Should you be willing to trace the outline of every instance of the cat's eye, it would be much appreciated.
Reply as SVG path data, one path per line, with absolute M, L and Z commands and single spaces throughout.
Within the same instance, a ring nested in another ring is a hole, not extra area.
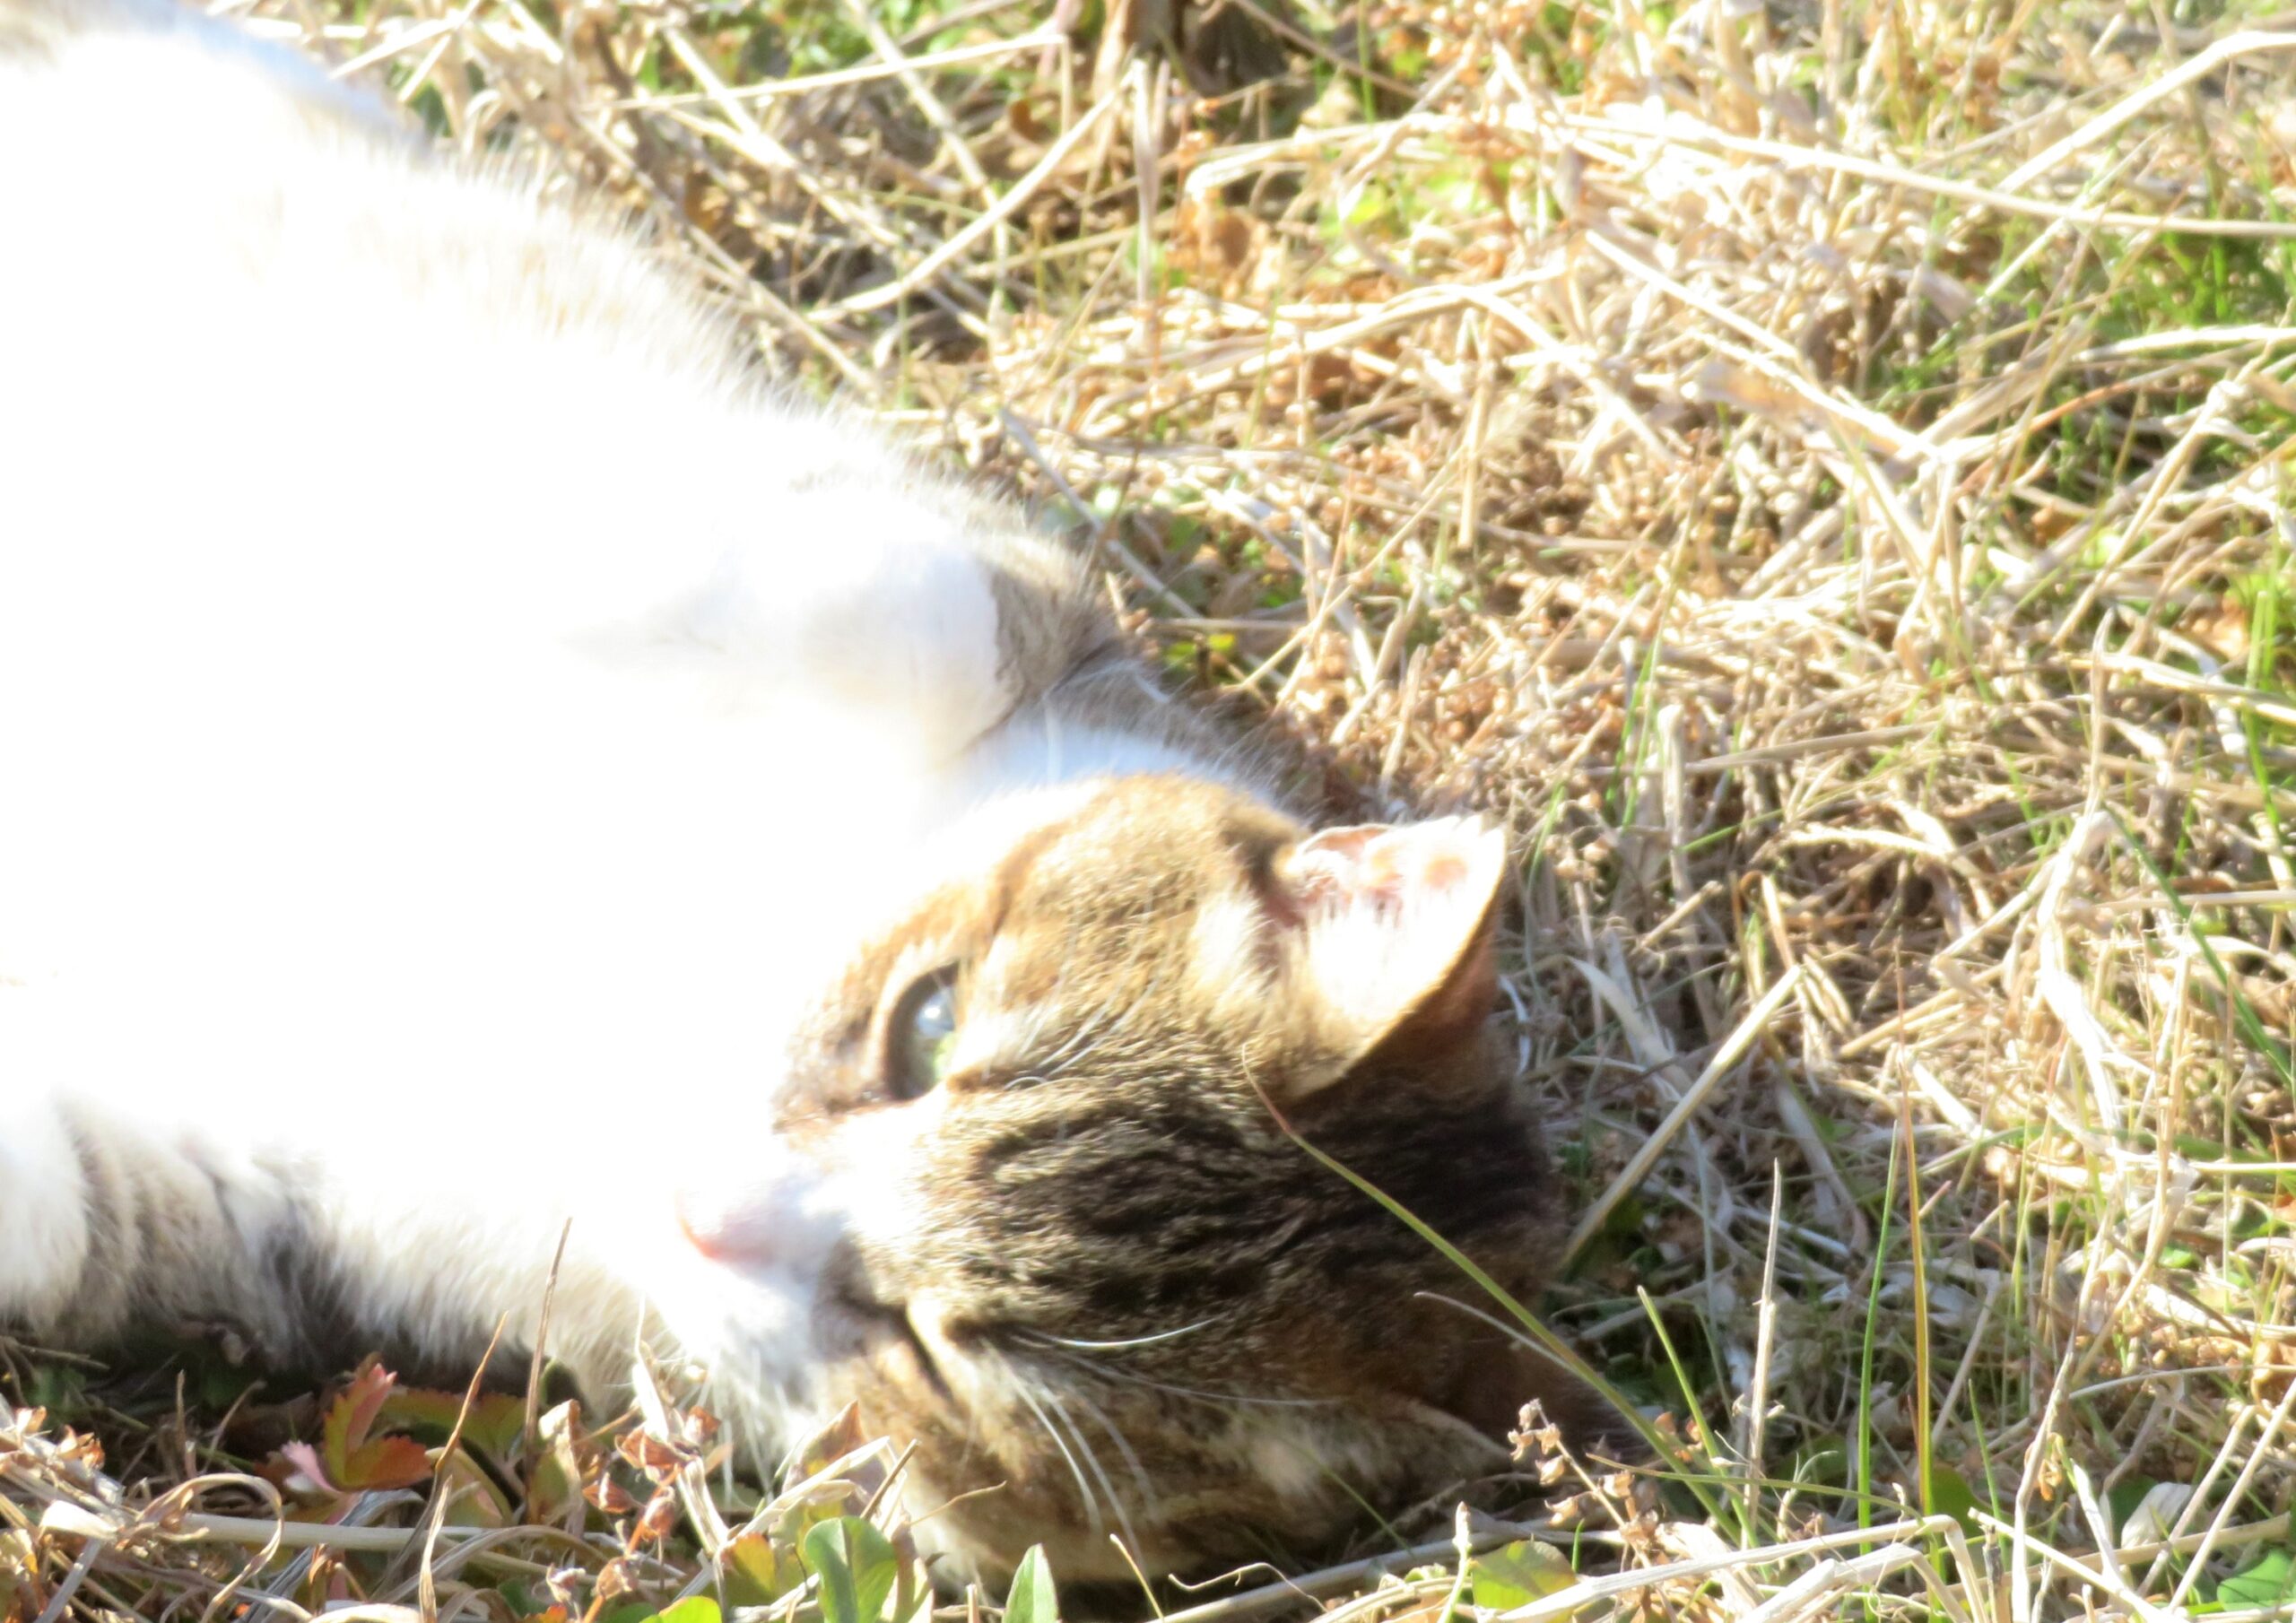
M 905 1100 L 918 1098 L 938 1086 L 944 1077 L 955 1046 L 958 1016 L 954 968 L 945 968 L 920 978 L 903 995 L 890 1027 L 888 1088 L 895 1098 Z

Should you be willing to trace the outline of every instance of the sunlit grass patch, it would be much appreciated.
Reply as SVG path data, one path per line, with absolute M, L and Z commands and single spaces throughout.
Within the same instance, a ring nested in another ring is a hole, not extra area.
M 1303 792 L 1351 816 L 1470 803 L 1509 818 L 1523 852 L 1508 1020 L 1582 1227 L 1543 1315 L 1653 1427 L 1659 1462 L 1638 1486 L 1526 1440 L 1520 1471 L 1568 1496 L 1552 1521 L 1454 1523 L 1451 1505 L 1381 1508 L 1390 1525 L 1307 1590 L 1355 1618 L 1939 1615 L 1969 1623 L 2279 1606 L 2291 1588 L 2296 1417 L 2296 42 L 2254 7 L 1286 4 L 546 4 L 260 0 L 258 19 L 383 82 L 451 143 L 523 156 L 623 202 L 753 335 L 761 365 L 848 396 L 1087 534 L 1164 663 L 1294 746 Z M 821 1458 L 761 1491 L 673 1410 L 466 1438 L 469 1500 L 500 1509 L 486 1550 L 432 1566 L 439 1602 L 510 1623 L 708 1623 L 695 1601 L 861 1623 L 918 1599 L 893 1519 Z M 260 1520 L 273 1504 L 243 1476 L 291 1442 L 321 1439 L 338 1393 L 247 1392 L 240 1376 L 156 1358 L 124 1380 L 17 1351 L 8 1393 L 50 1414 L 0 1435 L 0 1616 L 196 1615 L 252 1596 L 414 1605 L 428 1481 L 358 1502 L 374 1547 L 290 1570 L 131 1523 L 144 1503 Z M 1212 1623 L 1306 1608 L 1262 1572 L 1160 1604 Z M 101 1548 L 39 1520 L 59 1500 L 114 1530 Z M 585 1510 L 535 1488 L 548 1460 L 594 1490 Z M 303 1524 L 342 1505 L 270 1482 Z M 780 1504 L 736 1555 L 718 1533 Z M 103 1475 L 67 1425 L 113 1445 Z

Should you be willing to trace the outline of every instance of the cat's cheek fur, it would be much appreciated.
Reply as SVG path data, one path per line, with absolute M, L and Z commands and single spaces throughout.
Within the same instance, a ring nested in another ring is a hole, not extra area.
M 874 1384 L 866 1370 L 897 1340 L 895 1291 L 869 1277 L 865 1256 L 898 1246 L 901 1236 L 929 1219 L 917 1198 L 919 1138 L 943 1104 L 937 1097 L 907 1105 L 881 1104 L 813 1122 L 803 1131 L 734 1136 L 685 1168 L 672 1202 L 685 1255 L 665 1259 L 649 1275 L 672 1283 L 657 1297 L 672 1334 L 710 1372 L 714 1399 L 769 1435 L 787 1439 L 821 1423 L 848 1402 L 862 1401 Z M 865 1413 L 886 1407 L 866 1402 Z

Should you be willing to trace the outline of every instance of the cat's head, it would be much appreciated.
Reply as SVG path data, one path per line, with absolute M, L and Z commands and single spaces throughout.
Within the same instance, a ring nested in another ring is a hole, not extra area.
M 787 1373 L 777 1398 L 792 1416 L 857 1402 L 869 1428 L 919 1445 L 906 1488 L 919 1534 L 957 1572 L 1001 1573 L 1031 1543 L 1045 1543 L 1063 1580 L 1123 1575 L 1112 1533 L 1149 1572 L 1195 1569 L 1328 1540 L 1371 1506 L 1396 1508 L 1504 1462 L 1497 1436 L 1548 1376 L 1462 1306 L 1492 1306 L 1433 1246 L 1301 1148 L 1294 1133 L 1385 1190 L 1518 1293 L 1535 1289 L 1552 1245 L 1553 1196 L 1531 1115 L 1486 1027 L 1495 992 L 1491 935 L 1505 856 L 1502 837 L 1464 820 L 1311 833 L 1243 795 L 1195 780 L 1143 776 L 1040 794 L 987 837 L 861 949 L 806 1017 L 773 1123 L 774 1166 L 686 1197 L 692 1243 L 773 1301 L 745 1348 L 737 1310 L 704 1349 L 738 1392 L 735 1366 L 789 1365 L 787 1298 L 803 1285 L 803 1352 L 827 1374 L 811 1385 Z

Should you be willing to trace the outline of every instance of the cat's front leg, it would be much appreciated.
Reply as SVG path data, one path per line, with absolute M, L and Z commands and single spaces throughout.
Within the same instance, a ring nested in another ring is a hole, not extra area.
M 171 1120 L 168 1108 L 196 1089 L 32 1088 L 0 1112 L 0 1328 L 65 1347 L 99 1351 L 135 1332 L 223 1328 L 273 1360 L 351 1360 L 371 1351 L 425 1367 L 466 1369 L 497 1341 L 508 1359 L 522 1358 L 541 1330 L 545 1298 L 556 1292 L 551 1351 L 596 1393 L 613 1390 L 652 1325 L 638 1281 L 658 1246 L 637 1246 L 628 1198 L 575 1215 L 536 1190 L 504 1187 L 490 1158 L 460 1147 L 460 1131 L 484 1146 L 513 1141 L 508 1127 L 481 1130 L 458 1116 L 443 1144 L 427 1144 L 402 1116 L 377 1117 L 338 1090 L 247 1096 L 219 1089 Z
M 44 1099 L 12 1105 L 0 1129 L 0 1323 L 39 1332 L 57 1325 L 77 1296 L 95 1245 L 87 1198 L 87 1183 L 77 1148 L 60 1117 Z
M 281 1189 L 233 1157 L 205 1157 L 187 1133 L 79 1098 L 79 1090 L 48 1090 L 35 1085 L 10 1103 L 0 1123 L 0 1324 L 74 1345 L 98 1346 L 139 1326 L 222 1322 L 275 1350 L 290 1337 L 279 1308 L 260 1282 L 283 1208 Z

